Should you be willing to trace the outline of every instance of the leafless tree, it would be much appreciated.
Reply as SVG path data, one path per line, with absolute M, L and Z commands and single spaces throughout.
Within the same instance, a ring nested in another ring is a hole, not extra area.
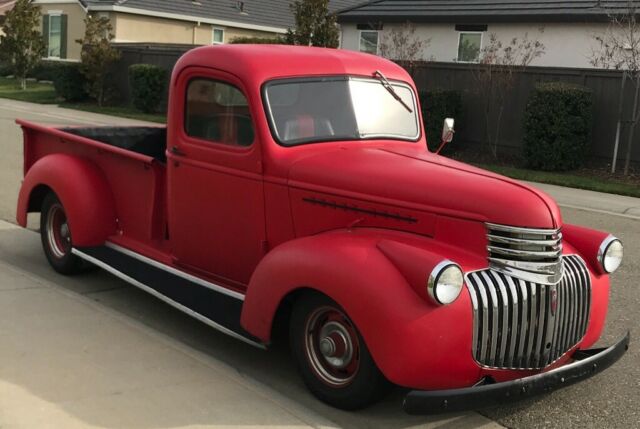
M 412 77 L 416 64 L 423 59 L 422 53 L 430 44 L 431 38 L 423 39 L 416 35 L 416 26 L 408 21 L 400 26 L 391 28 L 388 32 L 383 33 L 379 46 L 380 55 L 386 58 L 396 61 L 406 68 L 409 73 Z
M 603 35 L 595 35 L 596 47 L 593 51 L 591 64 L 596 67 L 623 71 L 622 76 L 619 99 L 618 119 L 611 172 L 615 174 L 621 129 L 623 122 L 623 108 L 626 94 L 631 94 L 625 91 L 626 83 L 629 79 L 634 87 L 634 99 L 631 117 L 628 121 L 629 128 L 625 159 L 624 172 L 626 176 L 629 172 L 631 153 L 636 125 L 640 119 L 639 99 L 640 93 L 640 22 L 638 18 L 640 2 L 636 1 L 628 1 L 626 9 L 620 13 L 613 13 L 609 15 L 609 26 Z
M 545 45 L 537 39 L 530 38 L 528 32 L 521 37 L 515 37 L 506 42 L 502 42 L 493 32 L 489 37 L 489 42 L 480 50 L 478 64 L 472 70 L 478 94 L 482 97 L 484 105 L 485 131 L 485 138 L 493 156 L 497 158 L 501 124 L 505 107 L 505 102 L 514 85 L 516 73 L 531 64 L 531 62 L 545 53 Z M 545 30 L 541 28 L 538 32 L 542 33 Z

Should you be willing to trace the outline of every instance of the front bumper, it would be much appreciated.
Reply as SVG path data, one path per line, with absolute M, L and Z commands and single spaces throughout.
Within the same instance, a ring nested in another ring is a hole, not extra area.
M 631 334 L 627 332 L 625 336 L 615 344 L 607 348 L 584 350 L 577 350 L 572 357 L 575 361 L 550 371 L 510 381 L 491 384 L 477 385 L 473 387 L 449 390 L 427 391 L 411 391 L 405 398 L 403 408 L 408 414 L 429 415 L 487 408 L 517 401 L 565 387 L 590 377 L 606 369 L 622 357 L 627 350 Z

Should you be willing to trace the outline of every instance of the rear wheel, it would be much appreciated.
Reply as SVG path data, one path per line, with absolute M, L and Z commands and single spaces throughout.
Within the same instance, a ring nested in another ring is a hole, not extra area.
M 42 243 L 44 252 L 51 266 L 59 273 L 69 275 L 80 271 L 82 267 L 82 260 L 72 253 L 72 239 L 65 210 L 58 198 L 54 193 L 49 193 L 44 199 L 41 210 L 40 229 Z
M 390 384 L 376 366 L 358 330 L 346 313 L 339 305 L 327 297 L 318 294 L 304 296 L 296 302 L 291 318 L 290 337 L 292 350 L 304 382 L 313 394 L 321 400 L 335 407 L 348 410 L 363 408 L 377 401 L 389 390 Z

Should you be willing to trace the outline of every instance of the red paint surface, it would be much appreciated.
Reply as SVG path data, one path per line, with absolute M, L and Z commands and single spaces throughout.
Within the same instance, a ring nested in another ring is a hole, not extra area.
M 394 383 L 421 389 L 467 387 L 488 373 L 500 381 L 520 377 L 530 372 L 480 369 L 471 356 L 472 312 L 467 290 L 450 306 L 434 306 L 425 295 L 426 278 L 433 266 L 446 257 L 468 271 L 487 267 L 485 221 L 525 227 L 554 228 L 563 226 L 559 207 L 545 194 L 521 183 L 427 152 L 424 133 L 418 142 L 380 140 L 320 143 L 288 148 L 277 145 L 271 135 L 262 103 L 261 86 L 272 78 L 317 75 L 344 75 L 371 76 L 378 69 L 390 79 L 405 81 L 416 90 L 408 74 L 395 64 L 378 57 L 345 51 L 295 47 L 234 45 L 199 48 L 187 53 L 176 65 L 171 82 L 168 133 L 168 156 L 167 166 L 147 157 L 21 120 L 25 135 L 25 178 L 18 205 L 18 222 L 25 226 L 32 190 L 43 184 L 58 194 L 66 208 L 75 246 L 101 245 L 105 239 L 193 274 L 247 294 L 241 321 L 249 333 L 269 342 L 274 314 L 285 295 L 302 288 L 316 289 L 338 302 L 355 322 L 381 371 Z M 256 137 L 251 147 L 237 147 L 198 140 L 185 134 L 183 121 L 185 87 L 192 78 L 209 78 L 236 85 L 247 97 Z M 590 346 L 602 332 L 608 300 L 609 278 L 600 274 L 593 260 L 603 234 L 566 225 L 565 230 L 565 253 L 578 253 L 589 263 L 593 284 L 593 299 L 588 332 L 581 346 Z

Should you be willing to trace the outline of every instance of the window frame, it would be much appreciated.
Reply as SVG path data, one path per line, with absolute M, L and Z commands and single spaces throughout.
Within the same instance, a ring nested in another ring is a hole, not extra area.
M 225 44 L 224 40 L 225 38 L 225 29 L 221 27 L 214 27 L 216 26 L 212 27 L 212 45 L 218 45 Z M 215 39 L 215 32 L 217 31 L 221 31 L 222 33 L 222 41 L 218 42 Z
M 182 122 L 181 133 L 188 144 L 192 144 L 209 149 L 225 150 L 235 152 L 248 152 L 258 145 L 256 143 L 258 139 L 257 130 L 254 117 L 249 99 L 241 87 L 223 79 L 221 79 L 195 74 L 187 79 L 184 85 L 184 96 L 182 106 L 183 113 Z M 249 111 L 249 118 L 251 123 L 253 134 L 253 139 L 249 145 L 244 146 L 236 144 L 226 144 L 222 142 L 214 140 L 209 140 L 198 136 L 190 135 L 187 129 L 189 108 L 188 110 L 188 103 L 189 87 L 193 81 L 202 80 L 216 83 L 220 83 L 234 88 L 240 92 L 247 102 L 247 108 Z
M 366 53 L 371 54 L 370 52 L 364 51 L 363 52 L 361 43 L 362 39 L 362 34 L 365 33 L 376 33 L 377 37 L 376 44 L 376 51 L 374 55 L 379 55 L 380 51 L 380 30 L 377 30 L 367 29 L 365 30 L 358 30 L 358 52 Z
M 283 142 L 278 135 L 273 114 L 269 100 L 267 91 L 270 86 L 285 83 L 321 82 L 328 81 L 346 81 L 353 80 L 374 81 L 375 79 L 369 76 L 351 75 L 322 75 L 311 77 L 277 78 L 269 80 L 262 84 L 261 91 L 263 108 L 266 114 L 270 133 L 273 140 L 280 146 L 286 148 L 292 148 L 314 144 L 331 143 L 345 141 L 353 141 L 362 142 L 380 140 L 388 140 L 404 142 L 411 144 L 417 143 L 422 139 L 424 131 L 421 117 L 418 112 L 419 100 L 417 94 L 409 83 L 400 80 L 392 79 L 387 79 L 391 84 L 406 87 L 412 94 L 416 117 L 417 135 L 414 139 L 388 136 L 370 136 L 366 138 L 336 138 L 330 139 L 322 138 L 318 138 L 294 144 Z
M 458 31 L 458 42 L 456 46 L 456 54 L 455 58 L 457 63 L 470 64 L 478 64 L 480 61 L 480 55 L 482 51 L 484 38 L 484 32 L 480 31 Z M 477 60 L 473 61 L 468 61 L 460 60 L 459 56 L 461 39 L 463 34 L 480 34 L 480 43 Z
M 61 56 L 62 52 L 62 19 L 63 11 L 53 10 L 52 11 L 48 11 L 46 15 L 48 20 L 47 48 L 47 59 L 52 59 L 59 60 L 63 58 Z M 59 51 L 60 51 L 58 56 L 50 56 L 51 50 L 51 44 L 52 22 L 52 17 L 59 17 L 59 27 L 60 25 L 59 32 L 60 37 L 59 44 Z

